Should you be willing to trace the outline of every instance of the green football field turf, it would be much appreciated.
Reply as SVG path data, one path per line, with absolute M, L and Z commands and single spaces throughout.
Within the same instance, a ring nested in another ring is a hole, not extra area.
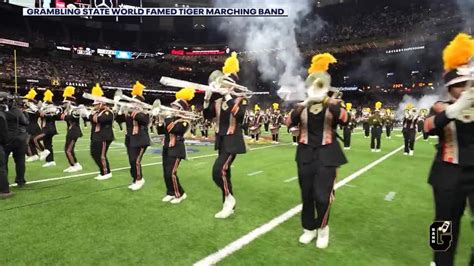
M 282 141 L 279 145 L 265 144 L 250 144 L 251 151 L 237 157 L 232 169 L 232 178 L 237 204 L 236 214 L 225 220 L 217 220 L 212 216 L 221 209 L 221 193 L 212 181 L 211 170 L 215 155 L 212 146 L 190 146 L 189 160 L 182 162 L 178 174 L 188 196 L 181 204 L 175 205 L 160 202 L 165 193 L 159 143 L 150 147 L 143 159 L 145 184 L 142 190 L 134 192 L 127 189 L 130 179 L 128 161 L 123 142 L 123 132 L 116 131 L 116 139 L 108 153 L 114 178 L 104 181 L 94 181 L 97 169 L 89 154 L 89 129 L 83 129 L 85 133 L 76 146 L 77 156 L 84 168 L 82 172 L 66 174 L 61 171 L 68 166 L 63 150 L 65 130 L 53 139 L 57 166 L 52 168 L 41 168 L 42 162 L 27 163 L 27 181 L 45 181 L 32 183 L 21 189 L 13 187 L 16 196 L 0 202 L 0 265 L 190 265 L 215 252 L 299 204 L 300 196 L 297 180 L 287 181 L 296 176 L 295 147 L 291 145 L 291 137 L 282 129 Z M 414 157 L 405 156 L 400 151 L 337 190 L 330 218 L 330 246 L 324 250 L 317 250 L 314 244 L 302 245 L 297 242 L 301 231 L 299 214 L 220 261 L 218 265 L 429 265 L 432 253 L 429 244 L 429 227 L 433 217 L 431 187 L 426 183 L 437 139 L 427 141 L 417 140 Z M 400 133 L 396 131 L 390 140 L 382 138 L 382 153 L 372 153 L 369 149 L 369 139 L 365 139 L 359 130 L 355 132 L 351 151 L 344 151 L 350 162 L 339 169 L 339 181 L 404 144 Z M 466 265 L 474 235 L 469 225 L 469 215 L 466 211 L 462 226 L 456 265 Z M 389 191 L 396 193 L 392 201 L 384 200 Z M 10 158 L 10 181 L 14 180 L 14 168 Z M 58 123 L 59 128 L 64 129 L 63 123 Z

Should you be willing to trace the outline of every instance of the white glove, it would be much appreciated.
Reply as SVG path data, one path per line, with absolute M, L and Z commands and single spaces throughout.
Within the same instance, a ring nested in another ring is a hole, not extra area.
M 91 115 L 91 111 L 90 111 L 86 109 L 81 109 L 80 115 L 82 115 L 80 116 L 85 118 L 89 117 Z
M 211 99 L 212 95 L 212 90 L 210 89 L 205 91 L 204 101 L 209 101 Z
M 461 93 L 463 94 L 452 104 L 450 105 L 446 108 L 446 116 L 450 119 L 454 119 L 460 115 L 463 110 L 470 108 L 474 103 L 474 88 L 471 88 Z
M 152 108 L 152 116 L 158 116 L 160 114 L 160 110 L 158 108 L 154 108 L 153 110 Z

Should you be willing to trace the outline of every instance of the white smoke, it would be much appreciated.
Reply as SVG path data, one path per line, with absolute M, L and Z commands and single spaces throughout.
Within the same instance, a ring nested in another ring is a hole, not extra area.
M 426 95 L 418 99 L 408 95 L 405 95 L 399 105 L 397 110 L 396 111 L 396 119 L 401 120 L 403 119 L 405 107 L 410 103 L 419 111 L 421 109 L 427 109 L 429 110 L 435 102 L 441 100 L 443 96 L 434 94 L 432 95 Z
M 249 52 L 245 54 L 250 60 L 256 62 L 261 79 L 265 81 L 275 81 L 287 91 L 291 91 L 291 94 L 286 95 L 286 100 L 295 100 L 305 95 L 305 90 L 303 81 L 299 75 L 305 71 L 301 54 L 297 44 L 296 36 L 296 32 L 301 30 L 302 19 L 311 12 L 311 0 L 282 0 L 278 1 L 268 0 L 244 0 L 240 1 L 218 0 L 214 0 L 215 7 L 238 8 L 286 8 L 289 17 L 279 17 L 275 18 L 267 17 L 241 17 L 219 18 L 219 29 L 225 32 L 229 38 L 231 46 L 240 48 Z M 308 25 L 308 32 L 307 36 L 314 36 L 314 33 L 322 28 L 323 24 L 319 25 L 312 23 Z

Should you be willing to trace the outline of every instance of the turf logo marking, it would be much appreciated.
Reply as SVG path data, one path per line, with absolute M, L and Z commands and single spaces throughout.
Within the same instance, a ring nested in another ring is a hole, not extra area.
M 433 250 L 437 252 L 442 252 L 447 251 L 451 247 L 452 239 L 453 239 L 452 232 L 452 221 L 436 221 L 430 225 L 430 245 Z

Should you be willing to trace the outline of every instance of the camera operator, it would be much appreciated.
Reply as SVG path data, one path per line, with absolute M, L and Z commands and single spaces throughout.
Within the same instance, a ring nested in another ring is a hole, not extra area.
M 24 113 L 20 109 L 17 103 L 16 99 L 11 99 L 8 103 L 8 111 L 5 112 L 5 117 L 7 122 L 8 132 L 8 136 L 6 145 L 4 146 L 5 158 L 6 169 L 8 175 L 8 162 L 9 156 L 11 153 L 15 163 L 16 176 L 15 181 L 19 187 L 23 187 L 26 183 L 25 176 L 25 158 L 27 147 L 27 141 L 28 137 L 26 127 L 29 123 L 28 119 Z
M 7 175 L 6 163 L 4 150 L 4 146 L 7 140 L 7 131 L 8 131 L 6 118 L 5 117 L 5 111 L 8 110 L 8 106 L 6 104 L 8 94 L 4 92 L 0 92 L 0 198 L 7 198 L 13 195 L 9 189 L 9 185 Z

